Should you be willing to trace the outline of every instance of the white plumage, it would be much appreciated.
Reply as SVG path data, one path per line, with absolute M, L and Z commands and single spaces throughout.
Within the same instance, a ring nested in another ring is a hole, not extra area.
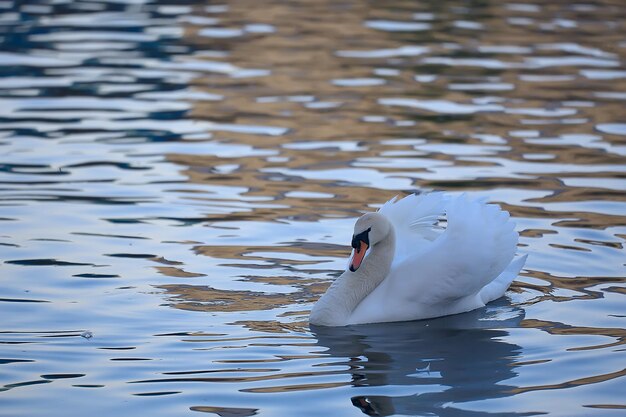
M 368 250 L 364 256 L 356 243 L 350 263 L 356 270 L 347 269 L 333 284 L 314 306 L 310 318 L 311 324 L 333 326 L 381 322 L 402 321 L 431 318 L 470 311 L 502 296 L 524 265 L 526 255 L 514 260 L 518 237 L 508 213 L 498 206 L 471 199 L 464 195 L 452 197 L 439 192 L 419 195 L 410 195 L 400 200 L 395 198 L 384 204 L 377 213 L 368 213 L 361 217 L 355 225 L 356 242 Z M 445 218 L 447 227 L 438 225 Z M 358 240 L 367 240 L 367 245 Z

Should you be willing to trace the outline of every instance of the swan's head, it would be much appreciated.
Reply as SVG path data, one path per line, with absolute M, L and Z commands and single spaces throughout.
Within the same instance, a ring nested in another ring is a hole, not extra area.
M 382 240 L 389 234 L 391 226 L 388 220 L 382 215 L 378 213 L 366 213 L 357 220 L 354 228 L 354 232 L 352 240 L 353 254 L 349 267 L 350 271 L 355 272 L 360 266 L 365 256 L 368 249 Z

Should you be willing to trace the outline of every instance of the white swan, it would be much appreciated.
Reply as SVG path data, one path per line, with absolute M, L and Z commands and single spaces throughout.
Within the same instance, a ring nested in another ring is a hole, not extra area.
M 310 323 L 314 325 L 335 326 L 381 322 L 404 321 L 431 318 L 470 311 L 502 296 L 525 263 L 526 255 L 513 260 L 518 240 L 518 235 L 508 213 L 498 206 L 471 199 L 464 195 L 451 197 L 438 192 L 419 195 L 410 195 L 400 200 L 394 198 L 382 206 L 378 212 L 365 214 L 356 221 L 352 243 L 353 251 L 347 270 L 339 276 L 314 306 L 310 315 Z M 447 221 L 445 230 L 435 225 L 445 213 Z

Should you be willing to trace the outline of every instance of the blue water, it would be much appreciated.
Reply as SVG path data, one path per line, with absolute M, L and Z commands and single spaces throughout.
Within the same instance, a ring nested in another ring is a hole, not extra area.
M 626 121 L 626 6 L 607 0 L 589 3 L 469 2 L 326 2 L 233 1 L 224 3 L 44 0 L 36 2 L 0 1 L 0 416 L 136 415 L 297 416 L 616 416 L 625 414 L 625 355 Z M 518 253 L 530 254 L 525 268 L 503 299 L 475 312 L 435 320 L 331 329 L 309 327 L 308 313 L 315 300 L 344 268 L 355 218 L 398 194 L 434 189 L 483 197 L 510 210 L 521 236 Z

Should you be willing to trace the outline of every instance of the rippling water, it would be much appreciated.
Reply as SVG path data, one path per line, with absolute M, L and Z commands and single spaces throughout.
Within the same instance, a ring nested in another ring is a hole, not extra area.
M 350 415 L 473 416 L 608 416 L 624 414 L 625 355 L 626 121 L 626 7 L 619 1 L 566 2 L 358 1 L 330 2 L 232 1 L 225 4 L 136 0 L 1 2 L 0 10 L 0 416 L 69 415 L 197 415 L 196 411 L 224 417 Z M 431 188 L 486 197 L 511 211 L 521 235 L 520 252 L 530 255 L 525 269 L 504 298 L 480 311 L 436 320 L 336 329 L 308 328 L 310 306 L 345 266 L 353 223 L 363 210 L 373 210 L 394 195 Z

